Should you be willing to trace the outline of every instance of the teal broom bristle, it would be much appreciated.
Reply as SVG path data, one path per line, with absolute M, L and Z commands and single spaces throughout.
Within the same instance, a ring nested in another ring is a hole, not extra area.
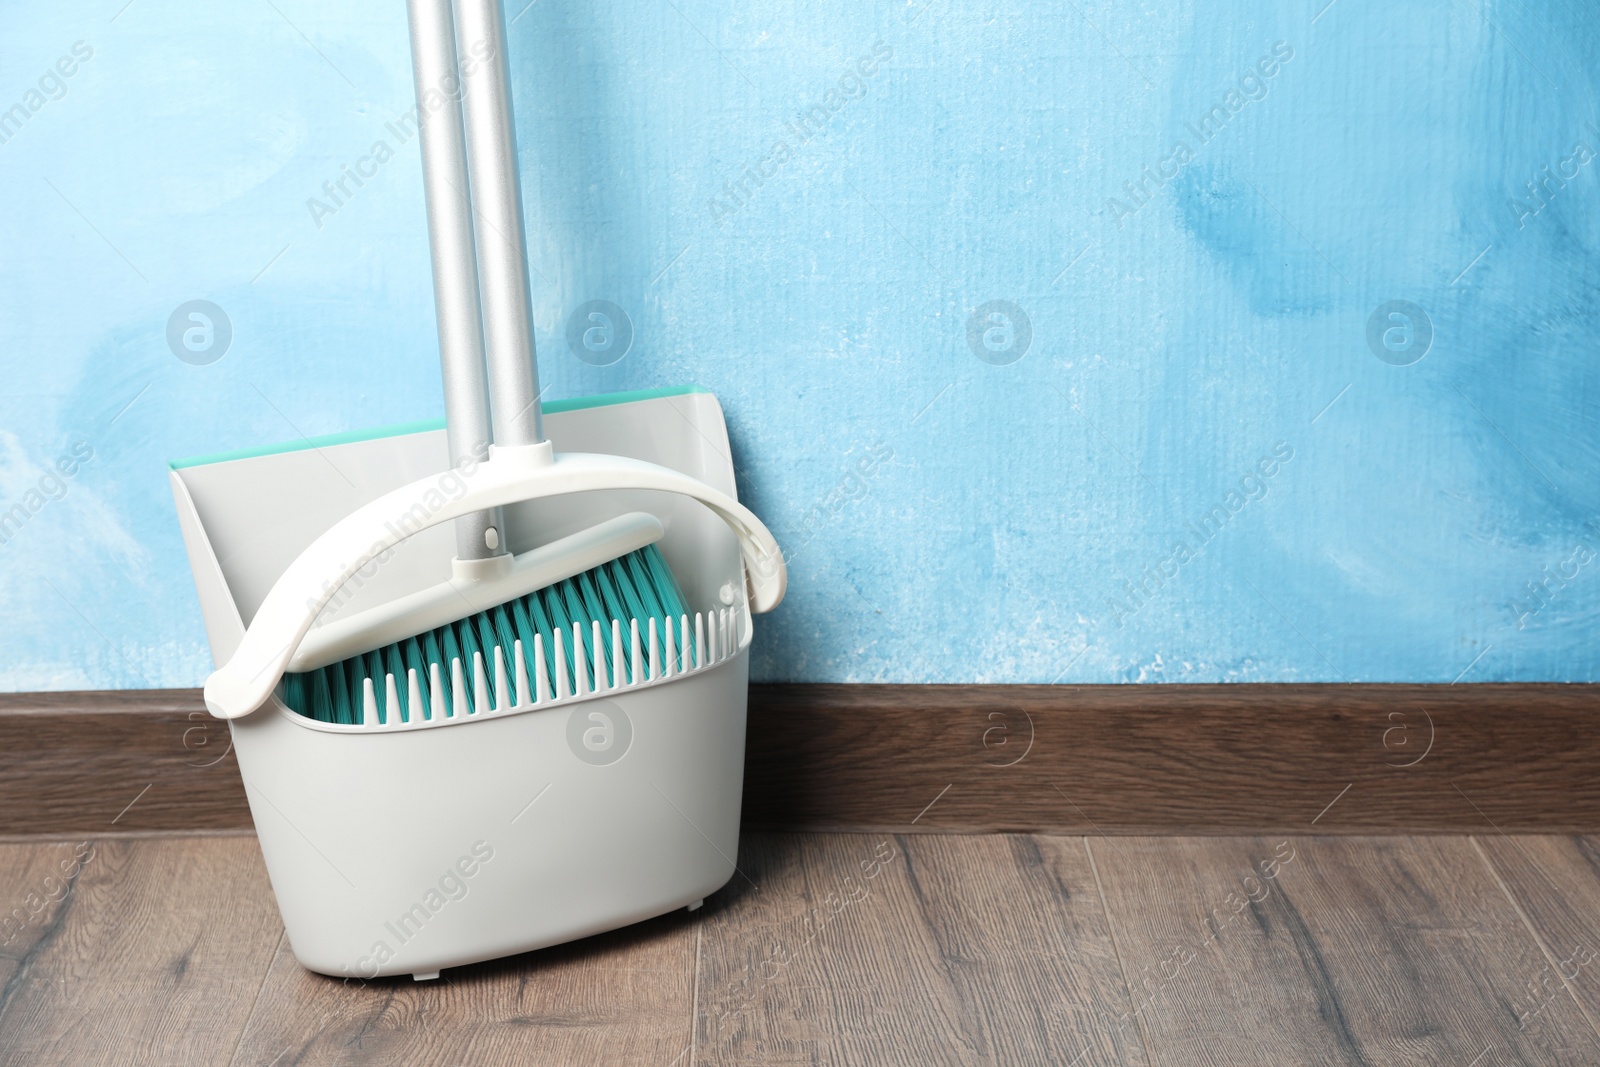
M 424 719 L 450 717 L 448 707 L 435 708 L 429 683 L 432 665 L 440 667 L 448 705 L 453 663 L 459 659 L 470 687 L 477 652 L 493 676 L 493 649 L 499 645 L 508 662 L 519 639 L 532 675 L 535 634 L 541 636 L 547 679 L 557 678 L 555 633 L 563 633 L 561 674 L 575 680 L 581 675 L 588 692 L 607 685 L 604 678 L 597 687 L 590 656 L 577 657 L 571 640 L 573 623 L 580 624 L 586 645 L 591 639 L 592 623 L 599 622 L 607 665 L 617 663 L 611 623 L 617 620 L 625 646 L 631 639 L 630 620 L 637 620 L 643 633 L 652 618 L 661 631 L 686 614 L 683 596 L 655 543 L 600 566 L 472 616 L 381 648 L 309 672 L 284 675 L 283 700 L 294 711 L 318 721 L 340 724 L 362 724 L 366 680 L 374 681 L 380 722 L 386 725 L 385 678 L 393 676 L 404 698 L 411 669 L 417 670 Z M 401 720 L 409 722 L 409 700 L 399 700 Z M 630 658 L 624 654 L 624 676 L 631 675 Z

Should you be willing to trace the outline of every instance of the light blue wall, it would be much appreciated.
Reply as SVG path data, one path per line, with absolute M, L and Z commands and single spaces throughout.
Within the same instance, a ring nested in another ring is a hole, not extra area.
M 733 4 L 715 0 L 511 0 L 512 51 L 543 370 L 554 398 L 697 381 L 721 396 L 747 498 L 794 554 L 790 598 L 760 630 L 755 672 L 764 679 L 895 681 L 1597 680 L 1600 670 L 1600 490 L 1600 127 L 1600 9 L 1585 1 L 1134 5 L 1110 0 Z M 195 686 L 209 665 L 164 474 L 167 459 L 440 414 L 419 168 L 413 141 L 319 226 L 306 202 L 381 140 L 412 94 L 401 2 L 121 0 L 52 4 L 0 1 L 0 106 L 41 104 L 0 147 L 0 505 L 43 504 L 0 549 L 0 689 Z M 567 315 L 596 297 L 625 307 L 637 330 L 633 351 L 613 367 L 585 365 L 565 345 Z M 232 321 L 231 348 L 213 365 L 189 366 L 168 350 L 167 317 L 192 298 L 216 302 Z M 1398 299 L 1424 309 L 1433 338 L 1396 355 L 1366 335 L 1375 308 Z M 998 299 L 1023 309 L 1032 337 L 1016 363 L 1020 331 L 968 344 L 973 310 Z M 71 77 L 27 93 L 80 40 L 93 54 Z M 47 470 L 80 441 L 94 455 L 61 484 Z M 788 124 L 817 104 L 836 107 L 815 137 Z M 1206 542 L 1189 526 L 1216 504 L 1227 522 Z

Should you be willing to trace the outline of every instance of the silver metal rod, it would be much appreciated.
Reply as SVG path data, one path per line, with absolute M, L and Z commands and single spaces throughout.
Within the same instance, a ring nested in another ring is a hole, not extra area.
M 523 216 L 502 6 L 499 0 L 455 0 L 457 50 L 465 76 L 464 108 L 470 164 L 471 201 L 475 211 L 481 298 L 496 442 L 505 445 L 527 445 L 543 441 Z
M 493 436 L 484 360 L 484 343 L 479 304 L 479 285 L 469 191 L 463 124 L 459 101 L 461 94 L 451 0 L 408 0 L 417 107 L 415 115 L 420 135 L 450 460 L 457 469 L 470 455 L 482 459 Z M 456 520 L 457 556 L 465 560 L 486 558 L 504 552 L 500 508 L 467 515 Z

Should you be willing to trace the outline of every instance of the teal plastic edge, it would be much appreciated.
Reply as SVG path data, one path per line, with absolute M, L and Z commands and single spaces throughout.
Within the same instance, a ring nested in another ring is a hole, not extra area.
M 303 439 L 299 441 L 248 448 L 172 461 L 168 468 L 175 470 L 224 462 L 440 430 L 445 427 L 444 418 L 438 418 Z M 691 394 L 710 394 L 709 390 L 695 383 L 679 387 L 637 390 L 547 402 L 543 406 L 543 412 L 549 414 Z

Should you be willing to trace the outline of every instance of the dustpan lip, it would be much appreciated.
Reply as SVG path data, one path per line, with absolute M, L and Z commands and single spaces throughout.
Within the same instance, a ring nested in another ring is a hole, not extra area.
M 444 430 L 445 421 L 442 417 L 338 433 L 169 461 L 168 468 L 174 471 L 201 466 L 360 442 Z M 545 402 L 543 413 L 551 414 L 679 396 L 712 393 L 708 388 L 692 383 L 680 386 L 627 391 Z
M 737 647 L 716 661 L 686 672 L 650 679 L 634 684 L 551 698 L 539 703 L 459 717 L 449 717 L 374 727 L 361 724 L 342 724 L 313 719 L 289 707 L 283 699 L 279 690 L 274 690 L 266 704 L 249 718 L 266 709 L 302 728 L 318 732 L 360 737 L 392 736 L 476 723 L 507 720 L 530 714 L 551 711 L 570 712 L 574 708 L 599 700 L 608 700 L 661 691 L 677 684 L 718 673 L 749 654 L 753 639 L 753 632 L 745 634 Z

